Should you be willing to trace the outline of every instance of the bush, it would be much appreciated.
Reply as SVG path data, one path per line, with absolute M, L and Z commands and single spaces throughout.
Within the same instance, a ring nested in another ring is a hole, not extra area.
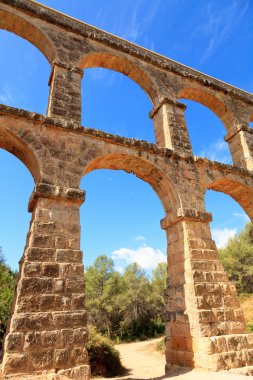
M 89 336 L 88 340 L 87 347 L 91 369 L 92 376 L 99 376 L 110 377 L 124 374 L 124 368 L 121 363 L 119 353 L 115 348 L 112 342 L 107 338 L 98 333 L 95 327 L 89 325 Z
M 10 316 L 11 312 L 11 308 L 13 300 L 15 286 L 16 280 L 16 274 L 11 271 L 9 267 L 5 265 L 4 260 L 1 254 L 1 249 L 0 252 L 0 290 L 1 288 L 0 295 L 0 351 L 3 343 L 3 338 L 6 331 L 7 322 Z
M 253 319 L 252 322 L 250 322 L 247 326 L 247 328 L 248 332 L 253 333 Z
M 159 351 L 159 352 L 164 354 L 165 352 L 165 338 L 162 338 L 156 345 L 156 350 Z

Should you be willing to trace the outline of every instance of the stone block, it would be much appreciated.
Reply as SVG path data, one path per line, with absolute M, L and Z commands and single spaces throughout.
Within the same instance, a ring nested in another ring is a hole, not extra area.
M 23 353 L 21 355 L 20 353 L 10 354 L 6 353 L 4 357 L 3 365 L 4 367 L 4 371 L 6 374 L 9 373 L 13 374 L 22 373 L 27 373 L 28 365 L 28 355 Z
M 72 300 L 72 309 L 75 310 L 84 310 L 85 304 L 85 298 L 84 294 L 80 294 L 82 295 L 73 295 Z
M 61 349 L 56 349 L 54 352 L 54 362 L 57 369 L 62 368 L 69 368 L 69 349 L 63 348 Z
M 86 344 L 88 337 L 87 329 L 82 327 L 83 328 L 74 329 L 73 334 L 73 341 L 74 345 L 82 345 L 84 346 Z
M 12 317 L 11 328 L 13 332 L 18 332 L 37 331 L 48 330 L 52 329 L 53 325 L 53 318 L 51 313 L 24 313 L 20 314 L 14 314 Z
M 41 333 L 42 347 L 45 348 L 58 348 L 60 344 L 60 340 L 61 332 L 56 330 L 57 331 L 42 331 Z
M 66 279 L 66 292 L 69 293 L 77 293 L 82 294 L 84 291 L 84 277 L 81 279 Z
M 53 317 L 54 323 L 57 328 L 57 329 L 66 328 L 72 328 L 86 326 L 87 320 L 87 316 L 85 311 L 80 311 L 78 312 L 55 312 L 53 313 Z
M 88 356 L 87 351 L 85 347 L 73 347 L 70 351 L 70 361 L 72 365 L 72 366 L 76 366 L 88 364 Z
M 5 349 L 7 353 L 19 352 L 23 351 L 24 339 L 24 334 L 22 333 L 9 333 L 5 342 Z
M 40 277 L 41 275 L 41 263 L 35 262 L 26 262 L 23 267 L 24 275 L 26 277 Z
M 34 261 L 43 262 L 53 262 L 55 258 L 55 250 L 52 248 L 45 248 L 33 247 L 27 249 L 27 257 L 28 261 L 29 261 L 36 262 Z
M 63 330 L 62 328 L 60 335 L 61 343 L 61 347 L 65 347 L 73 344 L 74 340 L 74 329 L 72 328 L 64 328 Z
M 59 265 L 60 271 L 60 277 L 82 277 L 83 279 L 84 275 L 84 268 L 82 264 L 68 263 L 63 263 Z
M 59 264 L 53 263 L 45 263 L 43 264 L 42 265 L 42 276 L 47 277 L 59 277 Z
M 67 250 L 61 249 L 63 250 L 57 250 L 56 253 L 56 260 L 57 262 L 70 263 L 81 263 L 82 259 L 82 251 L 77 250 L 73 250 L 65 249 Z
M 74 309 L 72 308 L 71 307 L 71 302 L 73 302 L 72 298 L 75 296 L 70 296 L 60 295 L 56 295 L 55 298 L 55 311 L 68 311 Z
M 50 349 L 40 350 L 42 349 L 39 349 L 35 350 L 29 354 L 29 364 L 28 366 L 29 372 L 38 370 L 40 371 L 52 368 L 54 368 L 54 350 Z
M 29 351 L 33 351 L 37 349 L 39 347 L 41 347 L 41 333 L 39 332 L 28 332 L 25 334 L 24 345 L 24 350 L 25 352 Z

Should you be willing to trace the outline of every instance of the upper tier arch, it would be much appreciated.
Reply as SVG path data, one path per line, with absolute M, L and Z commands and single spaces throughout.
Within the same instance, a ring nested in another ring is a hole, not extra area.
M 55 48 L 46 35 L 36 26 L 31 22 L 26 20 L 26 19 L 4 9 L 0 9 L 0 29 L 9 31 L 25 39 L 39 49 L 41 53 L 45 56 L 49 63 L 51 64 L 56 57 Z
M 179 91 L 178 96 L 181 99 L 193 100 L 205 106 L 217 115 L 224 125 L 227 131 L 231 133 L 236 130 L 235 129 L 237 122 L 235 115 L 229 110 L 225 103 L 216 96 L 204 89 L 197 87 L 192 86 L 188 87 L 185 87 Z
M 159 91 L 157 86 L 153 79 L 149 75 L 145 70 L 135 63 L 121 55 L 112 54 L 107 52 L 95 52 L 87 55 L 83 57 L 80 61 L 79 67 L 82 69 L 99 67 L 102 68 L 110 69 L 123 74 L 130 78 L 142 88 L 149 97 L 152 103 L 154 104 L 158 98 Z

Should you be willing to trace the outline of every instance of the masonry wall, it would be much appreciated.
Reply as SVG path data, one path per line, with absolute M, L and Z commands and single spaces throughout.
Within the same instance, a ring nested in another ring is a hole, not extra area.
M 211 214 L 206 211 L 204 200 L 206 189 L 213 189 L 230 195 L 242 206 L 249 216 L 253 217 L 252 197 L 253 193 L 252 167 L 253 154 L 252 131 L 248 124 L 253 112 L 253 96 L 231 86 L 92 27 L 27 0 L 0 0 L 0 27 L 22 36 L 39 48 L 51 65 L 50 90 L 47 112 L 44 116 L 0 105 L 0 146 L 20 158 L 34 176 L 35 188 L 29 203 L 32 219 L 21 264 L 13 312 L 5 340 L 3 367 L 3 379 L 15 376 L 35 379 L 38 374 L 52 379 L 64 375 L 71 379 L 88 379 L 90 375 L 86 346 L 87 339 L 84 280 L 80 236 L 79 208 L 84 200 L 84 194 L 79 188 L 82 176 L 95 169 L 121 169 L 134 174 L 152 186 L 164 206 L 165 216 L 160 226 L 166 230 L 168 249 L 168 275 L 165 293 L 166 336 L 166 370 L 172 365 L 218 370 L 241 368 L 248 374 L 253 374 L 253 334 L 246 334 L 245 323 L 234 286 L 230 283 L 221 263 L 210 230 Z M 83 70 L 90 67 L 106 67 L 123 73 L 140 85 L 150 98 L 154 107 L 150 114 L 154 125 L 156 144 L 115 136 L 99 131 L 81 127 L 81 84 Z M 210 108 L 222 121 L 227 131 L 226 139 L 235 165 L 225 165 L 193 157 L 190 140 L 184 116 L 185 107 L 179 99 L 192 99 Z

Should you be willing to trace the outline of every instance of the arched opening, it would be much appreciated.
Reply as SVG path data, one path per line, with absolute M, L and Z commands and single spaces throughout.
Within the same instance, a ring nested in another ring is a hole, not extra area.
M 224 140 L 225 134 L 224 126 L 221 120 L 209 109 L 196 101 L 190 100 L 184 100 L 184 102 L 187 106 L 185 113 L 186 122 L 189 133 L 194 155 L 207 158 L 213 161 L 216 161 L 224 163 L 232 164 L 232 159 L 228 144 Z
M 92 161 L 88 166 L 82 181 L 82 186 L 86 191 L 86 200 L 81 210 L 81 224 L 83 228 L 82 242 L 85 258 L 85 266 L 89 266 L 86 276 L 86 289 L 87 305 L 91 323 L 101 324 L 99 330 L 117 340 L 145 339 L 154 336 L 159 330 L 159 318 L 150 317 L 157 307 L 160 313 L 164 313 L 163 305 L 161 311 L 161 300 L 166 285 L 164 280 L 163 288 L 158 302 L 157 292 L 152 300 L 152 292 L 153 286 L 160 289 L 161 285 L 159 269 L 154 277 L 152 272 L 159 262 L 163 263 L 167 261 L 165 233 L 160 228 L 160 220 L 164 215 L 164 210 L 173 213 L 173 201 L 176 196 L 167 186 L 165 190 L 165 180 L 159 172 L 143 160 L 123 154 L 110 154 Z M 107 262 L 109 277 L 108 283 L 111 287 L 104 286 L 108 293 L 102 296 L 103 290 L 95 291 L 96 281 L 90 279 L 97 273 L 99 268 L 104 268 Z M 112 259 L 114 264 L 114 273 L 109 265 L 107 260 L 93 263 L 95 258 L 105 254 L 108 259 Z M 133 367 L 133 363 L 126 358 L 121 350 L 124 365 L 132 370 L 134 375 L 140 376 Z M 157 368 L 157 376 L 163 376 L 165 356 L 161 353 L 160 364 Z M 141 312 L 141 307 L 145 308 L 147 314 Z M 155 193 L 145 181 L 154 187 Z M 133 344 L 132 348 L 134 352 L 138 348 Z M 89 301 L 89 291 L 93 295 Z M 136 268 L 134 263 L 138 264 L 140 268 Z M 132 172 L 142 180 L 133 176 Z M 105 324 L 112 319 L 108 326 Z M 156 187 L 155 182 L 161 184 Z M 101 307 L 100 312 L 95 309 Z M 95 284 L 92 290 L 91 283 Z M 138 323 L 139 317 L 142 324 Z M 150 318 L 148 326 L 147 318 Z M 167 269 L 165 274 L 167 278 Z
M 154 84 L 145 72 L 127 60 L 107 54 L 95 54 L 87 57 L 80 65 L 84 69 L 84 77 L 82 83 L 82 102 L 83 106 L 82 123 L 83 125 L 126 137 L 133 138 L 155 142 L 154 132 L 152 122 L 148 116 L 156 97 L 156 89 Z
M 36 26 L 36 27 L 30 22 L 25 19 L 5 10 L 0 10 L 0 29 L 6 30 L 15 34 L 30 42 L 32 45 L 36 46 L 47 59 L 51 63 L 55 57 L 55 52 L 54 48 L 52 44 L 42 31 Z
M 212 237 L 215 240 L 220 259 L 230 280 L 236 287 L 239 298 L 241 308 L 243 311 L 246 324 L 249 332 L 251 332 L 253 321 L 252 307 L 248 307 L 252 305 L 253 293 L 253 282 L 252 278 L 253 256 L 253 247 L 252 226 L 250 219 L 245 210 L 249 211 L 249 207 L 241 207 L 246 203 L 242 202 L 237 202 L 231 197 L 226 196 L 228 187 L 220 185 L 213 186 L 218 192 L 210 190 L 206 191 L 206 209 L 212 212 L 213 220 L 210 226 L 211 227 Z M 246 198 L 250 194 L 245 194 Z M 230 187 L 233 185 L 230 182 Z
M 225 104 L 217 97 L 209 92 L 199 88 L 186 87 L 179 91 L 178 97 L 182 99 L 193 100 L 205 106 L 211 110 L 223 123 L 225 128 L 226 128 L 227 132 L 232 132 L 236 122 L 235 116 L 229 110 Z
M 11 308 L 13 301 L 18 268 L 18 263 L 23 254 L 27 233 L 29 229 L 30 215 L 27 209 L 29 198 L 33 189 L 34 182 L 31 174 L 24 164 L 13 155 L 4 150 L 2 142 L 0 137 L 0 184 L 0 207 L 1 211 L 0 226 L 1 235 L 0 240 L 1 255 L 0 260 L 1 281 L 0 302 L 0 364 L 1 358 L 3 339 L 7 326 L 7 322 L 11 314 Z
M 26 40 L 18 36 L 7 31 L 1 30 L 0 32 L 1 46 L 1 57 L 0 68 L 1 72 L 0 79 L 0 103 L 17 108 L 26 109 L 30 111 L 45 114 L 47 106 L 49 90 L 48 85 L 48 81 L 50 73 L 50 66 L 47 60 L 36 47 Z
M 1 126 L 0 129 L 0 149 L 4 149 L 18 158 L 27 168 L 30 172 L 34 179 L 34 183 L 38 181 L 40 177 L 40 172 L 39 163 L 37 158 L 35 154 L 27 144 L 16 136 L 15 134 L 10 132 L 11 128 L 11 122 L 10 126 L 6 128 Z M 30 137 L 27 133 L 28 139 Z M 4 161 L 3 164 L 4 166 Z

